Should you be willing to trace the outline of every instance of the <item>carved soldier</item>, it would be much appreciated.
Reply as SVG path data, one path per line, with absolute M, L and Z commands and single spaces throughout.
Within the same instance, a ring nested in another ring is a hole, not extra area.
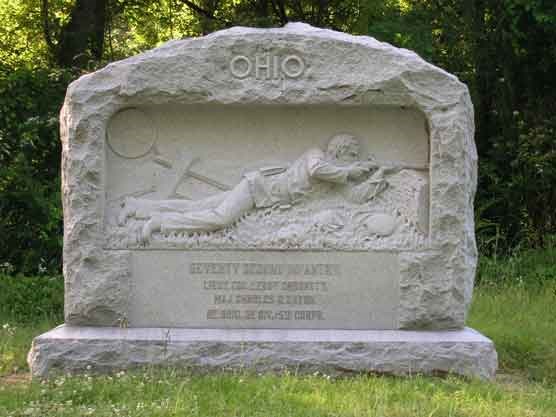
M 255 171 L 245 174 L 242 180 L 232 189 L 199 201 L 130 199 L 126 200 L 125 206 L 120 215 L 119 223 L 123 225 L 128 217 L 144 218 L 148 220 L 143 227 L 141 237 L 143 243 L 148 242 L 154 232 L 168 233 L 173 232 L 208 232 L 221 229 L 232 224 L 250 210 L 275 206 L 293 204 L 313 193 L 319 183 L 331 183 L 345 185 L 362 177 L 371 171 L 375 171 L 367 180 L 353 186 L 347 195 L 359 203 L 367 201 L 380 193 L 388 186 L 384 177 L 385 169 L 379 168 L 371 161 L 360 161 L 360 143 L 354 136 L 347 134 L 338 134 L 329 141 L 326 152 L 318 148 L 310 149 L 287 168 Z

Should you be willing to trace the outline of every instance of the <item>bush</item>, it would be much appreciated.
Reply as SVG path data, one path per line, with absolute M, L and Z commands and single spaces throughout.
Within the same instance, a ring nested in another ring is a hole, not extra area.
M 68 82 L 73 75 L 67 71 L 20 68 L 14 71 L 0 65 L 0 158 L 0 241 L 0 263 L 10 263 L 15 271 L 30 275 L 43 272 L 59 273 L 61 268 L 62 218 L 60 187 L 60 148 L 58 116 Z
M 508 252 L 520 246 L 528 248 L 546 248 L 551 243 L 547 240 L 556 232 L 556 186 L 556 117 L 538 120 L 525 117 L 516 111 L 514 118 L 517 130 L 517 136 L 514 141 L 501 137 L 493 139 L 494 143 L 491 150 L 481 159 L 478 194 L 476 205 L 476 227 L 480 253 L 494 255 L 498 252 Z
M 477 275 L 477 285 L 484 287 L 517 286 L 522 286 L 530 288 L 542 288 L 548 285 L 556 285 L 556 236 L 552 236 L 551 238 L 547 238 L 548 246 L 546 249 L 534 249 L 516 250 L 510 256 L 498 257 L 494 256 L 492 257 L 480 256 Z
M 63 321 L 64 289 L 64 282 L 62 276 L 39 276 L 27 277 L 19 275 L 15 276 L 0 274 L 0 316 L 11 321 L 19 323 L 27 323 L 36 322 L 43 319 Z

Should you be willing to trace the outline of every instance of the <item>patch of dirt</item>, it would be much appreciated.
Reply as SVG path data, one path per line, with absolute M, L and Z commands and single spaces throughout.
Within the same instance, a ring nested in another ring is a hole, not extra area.
M 30 373 L 16 373 L 12 374 L 0 376 L 0 385 L 14 385 L 19 384 L 28 383 L 31 381 L 31 377 Z
M 499 384 L 508 390 L 521 392 L 528 384 L 527 376 L 522 373 L 503 370 L 505 371 L 498 371 L 494 381 Z

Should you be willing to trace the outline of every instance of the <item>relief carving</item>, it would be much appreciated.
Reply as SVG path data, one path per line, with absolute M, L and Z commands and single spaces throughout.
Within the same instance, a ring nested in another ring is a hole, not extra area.
M 114 153 L 122 158 L 129 159 L 135 159 L 143 157 L 152 152 L 156 139 L 156 131 L 152 119 L 144 112 L 138 109 L 130 108 L 117 113 L 111 119 L 107 129 L 107 142 L 110 148 Z
M 422 197 L 422 189 L 427 187 L 427 167 L 378 161 L 372 155 L 367 159 L 361 158 L 361 142 L 353 135 L 344 133 L 333 136 L 324 150 L 316 147 L 309 149 L 289 165 L 265 167 L 244 173 L 241 180 L 233 187 L 195 171 L 193 166 L 199 158 L 191 158 L 177 166 L 176 180 L 165 198 L 155 199 L 138 196 L 123 196 L 119 201 L 120 209 L 109 223 L 108 247 L 203 248 L 262 248 L 355 249 L 413 247 L 423 243 L 428 237 L 421 224 L 424 210 L 419 204 L 428 204 Z M 193 178 L 215 189 L 215 193 L 205 198 L 193 200 L 176 191 L 185 178 Z

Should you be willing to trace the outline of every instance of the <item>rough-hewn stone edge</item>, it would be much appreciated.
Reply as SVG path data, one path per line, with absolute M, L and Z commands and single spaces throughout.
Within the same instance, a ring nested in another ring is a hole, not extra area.
M 451 267 L 450 255 L 439 251 L 399 253 L 400 271 L 400 303 L 398 311 L 398 323 L 400 329 L 458 329 L 464 326 L 467 307 L 465 300 L 466 296 L 464 292 L 468 286 L 473 286 L 473 277 L 458 276 L 466 272 Z
M 129 311 L 129 301 L 131 294 L 130 251 L 106 251 L 90 251 L 96 255 L 87 257 L 80 266 L 80 277 L 92 276 L 96 279 L 65 280 L 65 321 L 74 325 L 113 326 L 126 325 Z M 65 268 L 70 268 L 71 264 L 66 263 Z
M 110 116 L 123 107 L 146 104 L 176 103 L 187 104 L 211 103 L 228 104 L 293 104 L 384 105 L 406 106 L 420 109 L 428 121 L 432 170 L 430 190 L 431 202 L 431 248 L 444 252 L 444 263 L 457 306 L 452 317 L 439 323 L 429 320 L 431 327 L 462 327 L 471 298 L 477 256 L 474 237 L 473 209 L 477 172 L 477 156 L 474 141 L 473 109 L 467 87 L 454 76 L 424 61 L 414 53 L 362 36 L 354 36 L 301 24 L 290 24 L 282 28 L 268 30 L 236 27 L 199 38 L 168 42 L 161 47 L 110 65 L 96 72 L 82 77 L 70 85 L 61 114 L 62 174 L 64 213 L 64 274 L 68 287 L 75 290 L 66 301 L 66 322 L 77 325 L 83 323 L 109 325 L 125 316 L 125 312 L 115 314 L 123 304 L 122 298 L 104 299 L 97 288 L 112 286 L 115 282 L 87 285 L 89 281 L 103 280 L 112 281 L 123 274 L 97 274 L 94 267 L 102 262 L 104 191 L 104 138 L 106 123 Z M 256 81 L 232 79 L 216 66 L 214 50 L 253 53 L 253 45 L 262 43 L 277 48 L 289 47 L 315 62 L 310 80 L 303 76 L 282 86 L 265 79 Z M 349 51 L 349 61 L 334 55 L 339 47 Z M 99 315 L 84 304 L 93 301 L 101 306 Z M 378 64 L 372 59 L 380 55 Z
M 44 377 L 58 373 L 105 372 L 149 366 L 176 367 L 200 371 L 218 371 L 230 369 L 251 369 L 260 372 L 270 372 L 288 369 L 300 372 L 325 372 L 333 374 L 368 372 L 400 375 L 423 374 L 455 374 L 484 379 L 493 379 L 497 368 L 497 356 L 492 340 L 469 328 L 453 331 L 359 331 L 337 330 L 300 330 L 196 329 L 71 327 L 63 325 L 35 338 L 28 356 L 29 366 L 34 377 Z

